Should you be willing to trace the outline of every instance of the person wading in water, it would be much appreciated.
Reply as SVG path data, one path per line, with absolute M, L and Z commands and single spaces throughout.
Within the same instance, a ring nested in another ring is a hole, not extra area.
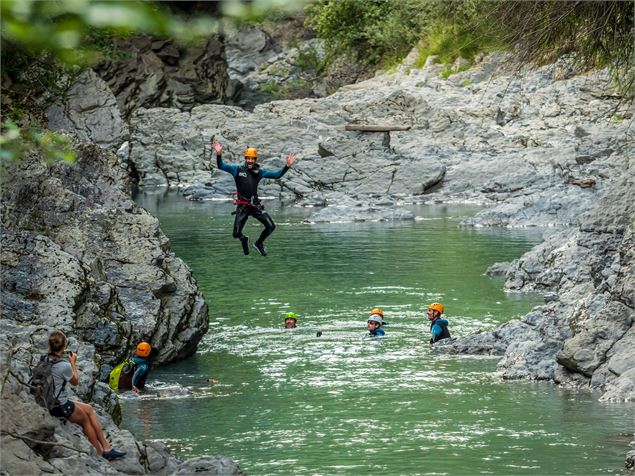
M 432 303 L 428 306 L 427 315 L 430 322 L 431 335 L 430 342 L 431 345 L 441 340 L 452 337 L 447 327 L 449 323 L 447 320 L 442 318 L 442 314 L 444 311 L 444 306 L 440 303 Z
M 264 207 L 258 197 L 257 190 L 260 180 L 264 178 L 279 179 L 286 173 L 296 160 L 296 154 L 289 154 L 286 159 L 286 166 L 276 171 L 261 169 L 257 163 L 257 151 L 253 148 L 246 148 L 244 165 L 225 164 L 221 157 L 223 145 L 212 138 L 212 145 L 216 153 L 217 165 L 219 169 L 228 172 L 234 177 L 237 191 L 235 218 L 233 229 L 233 237 L 240 239 L 245 256 L 249 254 L 249 240 L 247 236 L 243 235 L 242 231 L 249 216 L 252 216 L 263 224 L 264 228 L 260 236 L 253 246 L 261 256 L 266 256 L 266 250 L 264 246 L 264 240 L 275 230 L 275 225 L 269 214 L 264 211 Z

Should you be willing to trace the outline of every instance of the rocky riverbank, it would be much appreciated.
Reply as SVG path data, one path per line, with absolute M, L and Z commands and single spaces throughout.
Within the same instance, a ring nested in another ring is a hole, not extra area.
M 1 328 L 2 424 L 1 445 L 3 474 L 190 474 L 196 468 L 207 471 L 200 474 L 239 474 L 239 469 L 228 458 L 212 457 L 194 462 L 181 463 L 168 452 L 163 444 L 137 442 L 130 433 L 119 429 L 120 411 L 116 396 L 104 382 L 112 366 L 128 356 L 138 341 L 147 340 L 156 350 L 155 363 L 160 364 L 192 355 L 208 326 L 207 306 L 187 266 L 170 251 L 169 241 L 161 231 L 156 219 L 135 205 L 130 198 L 130 178 L 125 166 L 114 154 L 91 143 L 77 143 L 78 160 L 74 165 L 50 164 L 33 154 L 5 168 L 2 193 L 2 293 Z M 78 352 L 79 385 L 74 387 L 77 397 L 94 405 L 108 437 L 112 444 L 129 452 L 126 458 L 110 463 L 96 454 L 78 426 L 53 417 L 36 404 L 26 385 L 30 369 L 47 349 L 48 333 L 58 328 L 70 336 L 70 348 Z
M 79 160 L 75 167 L 47 164 L 33 155 L 10 171 L 2 203 L 3 341 L 3 406 L 22 409 L 3 422 L 3 469 L 10 464 L 11 472 L 51 472 L 99 474 L 113 470 L 136 474 L 194 470 L 180 465 L 160 445 L 135 442 L 130 434 L 116 429 L 106 411 L 117 417 L 116 400 L 102 381 L 113 363 L 124 356 L 138 338 L 150 339 L 159 352 L 158 363 L 189 356 L 207 327 L 207 310 L 187 267 L 173 255 L 155 219 L 134 205 L 129 196 L 130 176 L 144 187 L 178 187 L 190 200 L 227 199 L 234 187 L 231 177 L 216 170 L 208 148 L 211 135 L 225 144 L 226 160 L 238 160 L 245 146 L 258 147 L 265 166 L 278 167 L 286 154 L 296 151 L 301 159 L 282 180 L 263 184 L 262 195 L 300 206 L 318 207 L 311 222 L 415 218 L 399 206 L 411 203 L 477 202 L 489 206 L 462 226 L 542 226 L 548 230 L 544 243 L 506 267 L 506 287 L 511 291 L 537 290 L 546 294 L 546 304 L 495 331 L 455 339 L 440 347 L 449 352 L 501 354 L 500 373 L 504 378 L 534 378 L 601 391 L 605 401 L 633 400 L 635 393 L 634 323 L 635 317 L 633 111 L 611 88 L 607 70 L 575 75 L 567 58 L 539 68 L 512 71 L 508 55 L 496 54 L 481 59 L 474 68 L 442 79 L 442 67 L 430 60 L 424 69 L 412 69 L 413 56 L 393 74 L 381 74 L 324 98 L 269 102 L 248 110 L 219 103 L 233 96 L 231 75 L 240 73 L 255 88 L 272 65 L 292 61 L 295 53 L 267 52 L 263 38 L 256 33 L 240 36 L 224 53 L 209 42 L 190 56 L 168 43 L 137 40 L 126 65 L 106 65 L 98 74 L 86 71 L 68 93 L 68 101 L 49 110 L 50 127 L 68 131 L 77 139 Z M 132 456 L 111 466 L 95 456 L 76 458 L 77 451 L 91 451 L 75 426 L 44 415 L 21 383 L 53 326 L 69 332 L 81 355 L 79 396 L 100 404 L 100 415 L 115 443 L 131 450 Z M 258 52 L 269 63 L 241 63 L 241 48 L 250 39 L 264 44 Z M 394 130 L 383 132 L 348 131 L 346 125 L 370 125 Z M 118 79 L 123 75 L 148 94 L 136 94 Z M 151 63 L 156 69 L 140 76 L 135 68 Z M 227 71 L 219 58 L 235 50 Z M 214 63 L 214 72 L 203 67 Z

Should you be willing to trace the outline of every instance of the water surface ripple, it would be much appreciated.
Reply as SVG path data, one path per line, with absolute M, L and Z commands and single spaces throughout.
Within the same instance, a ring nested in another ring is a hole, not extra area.
M 429 331 L 422 307 L 432 300 L 445 302 L 452 333 L 458 336 L 492 327 L 528 311 L 540 298 L 504 294 L 501 281 L 482 275 L 489 264 L 516 258 L 540 239 L 538 232 L 502 230 L 460 230 L 459 218 L 476 210 L 463 207 L 413 207 L 420 219 L 413 222 L 312 225 L 302 223 L 308 211 L 268 205 L 278 226 L 268 243 L 269 257 L 243 256 L 239 244 L 231 238 L 231 205 L 188 202 L 171 193 L 139 196 L 137 201 L 158 216 L 175 252 L 189 264 L 210 307 L 210 329 L 195 357 L 153 371 L 151 387 L 140 397 L 123 395 L 124 426 L 143 439 L 164 441 L 182 457 L 220 453 L 235 459 L 248 474 L 340 475 L 413 474 L 620 474 L 635 414 L 632 404 L 604 405 L 594 402 L 595 396 L 572 394 L 545 383 L 500 381 L 495 375 L 496 359 L 440 355 L 426 345 Z M 366 338 L 365 322 L 371 306 L 383 307 L 387 324 L 384 339 Z M 298 329 L 283 330 L 281 315 L 290 309 L 300 314 Z M 251 222 L 245 230 L 254 239 L 261 229 Z

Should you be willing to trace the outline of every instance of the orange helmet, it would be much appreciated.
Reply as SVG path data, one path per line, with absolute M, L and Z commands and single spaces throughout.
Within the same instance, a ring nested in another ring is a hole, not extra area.
M 443 304 L 439 303 L 432 303 L 428 305 L 428 309 L 432 309 L 441 313 L 445 312 L 444 311 L 444 307 Z
M 257 157 L 257 150 L 254 148 L 250 148 L 252 147 L 245 149 L 244 156 L 246 157 L 250 157 L 256 159 Z
M 380 315 L 383 319 L 383 311 L 382 309 L 377 307 L 378 308 L 373 308 L 370 312 L 371 315 L 376 315 L 374 314 Z
M 136 350 L 136 355 L 140 357 L 146 357 L 150 355 L 151 351 L 151 346 L 149 343 L 145 342 L 141 342 L 137 345 Z

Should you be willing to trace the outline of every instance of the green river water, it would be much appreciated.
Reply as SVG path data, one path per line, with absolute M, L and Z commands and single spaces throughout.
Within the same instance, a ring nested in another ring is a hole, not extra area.
M 269 256 L 243 256 L 239 242 L 231 237 L 232 207 L 229 203 L 186 201 L 173 192 L 138 195 L 137 202 L 158 217 L 175 253 L 189 265 L 210 307 L 210 329 L 193 358 L 153 370 L 149 387 L 143 396 L 123 395 L 124 426 L 141 439 L 164 441 L 182 458 L 219 453 L 233 458 L 248 475 L 507 474 L 623 474 L 624 458 L 634 426 L 634 404 L 599 404 L 596 395 L 570 393 L 547 383 L 501 381 L 495 375 L 496 359 L 442 355 L 429 348 L 425 304 L 434 301 L 444 302 L 453 335 L 460 336 L 519 317 L 542 300 L 537 296 L 505 294 L 500 280 L 482 275 L 491 263 L 517 258 L 540 239 L 539 231 L 458 229 L 460 217 L 475 213 L 476 207 L 414 206 L 415 222 L 311 225 L 303 222 L 311 210 L 266 204 L 278 227 L 267 243 Z M 367 338 L 366 321 L 371 307 L 382 306 L 387 323 L 385 338 Z M 290 309 L 299 314 L 299 328 L 284 331 L 282 314 Z M 262 227 L 251 219 L 244 232 L 254 240 Z M 219 378 L 219 383 L 209 384 L 207 378 Z

